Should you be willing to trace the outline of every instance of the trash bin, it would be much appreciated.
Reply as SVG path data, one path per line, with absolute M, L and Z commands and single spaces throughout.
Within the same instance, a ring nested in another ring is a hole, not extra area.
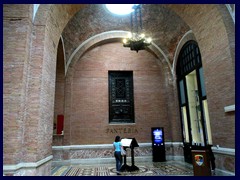
M 206 150 L 194 150 L 190 151 L 192 152 L 192 162 L 193 166 L 194 176 L 211 176 L 211 170 L 210 161 L 209 152 L 206 148 Z

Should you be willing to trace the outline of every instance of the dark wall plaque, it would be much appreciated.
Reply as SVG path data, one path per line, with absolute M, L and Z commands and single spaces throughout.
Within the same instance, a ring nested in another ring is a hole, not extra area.
M 134 121 L 134 114 L 133 83 L 133 72 L 131 71 L 109 71 L 109 122 L 112 123 L 133 123 Z

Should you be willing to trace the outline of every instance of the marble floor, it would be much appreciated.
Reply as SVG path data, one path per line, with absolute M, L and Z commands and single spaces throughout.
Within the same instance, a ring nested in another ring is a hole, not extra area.
M 139 170 L 136 170 L 131 172 L 127 171 L 121 172 L 121 176 L 193 176 L 193 169 L 192 165 L 187 163 L 175 161 L 168 161 L 164 162 L 153 162 L 139 163 L 134 165 L 137 166 Z M 52 176 L 117 176 L 115 164 L 102 164 L 98 165 L 80 165 L 62 166 L 58 166 L 52 167 Z

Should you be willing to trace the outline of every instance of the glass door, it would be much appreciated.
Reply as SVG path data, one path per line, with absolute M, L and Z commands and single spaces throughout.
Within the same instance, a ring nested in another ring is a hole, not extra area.
M 209 147 L 209 145 L 212 145 L 212 140 L 210 122 L 206 93 L 204 81 L 204 77 L 202 65 L 200 52 L 197 43 L 194 41 L 188 41 L 183 47 L 180 52 L 177 65 L 177 82 L 179 98 L 179 106 L 181 118 L 182 129 L 182 133 L 184 149 L 184 156 L 186 162 L 192 163 L 191 152 L 192 149 L 204 149 Z

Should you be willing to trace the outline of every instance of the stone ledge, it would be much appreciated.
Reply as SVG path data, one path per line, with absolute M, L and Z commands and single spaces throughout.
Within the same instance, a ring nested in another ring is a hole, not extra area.
M 226 155 L 235 156 L 235 149 L 228 148 L 216 147 L 212 147 L 212 151 L 217 154 L 222 154 Z
M 224 107 L 224 111 L 226 112 L 230 112 L 235 111 L 235 105 L 232 105 Z
M 53 156 L 51 155 L 37 162 L 24 163 L 24 162 L 14 165 L 3 165 L 3 171 L 16 171 L 22 168 L 36 168 L 44 164 L 53 159 Z
M 86 149 L 112 149 L 113 147 L 113 145 L 111 144 L 97 144 L 93 145 L 78 145 L 62 146 L 52 146 L 52 149 L 55 150 L 69 150 Z M 167 147 L 172 146 L 182 146 L 182 142 L 165 142 L 165 146 Z M 152 143 L 138 143 L 139 145 L 139 147 L 151 147 L 152 145 Z

